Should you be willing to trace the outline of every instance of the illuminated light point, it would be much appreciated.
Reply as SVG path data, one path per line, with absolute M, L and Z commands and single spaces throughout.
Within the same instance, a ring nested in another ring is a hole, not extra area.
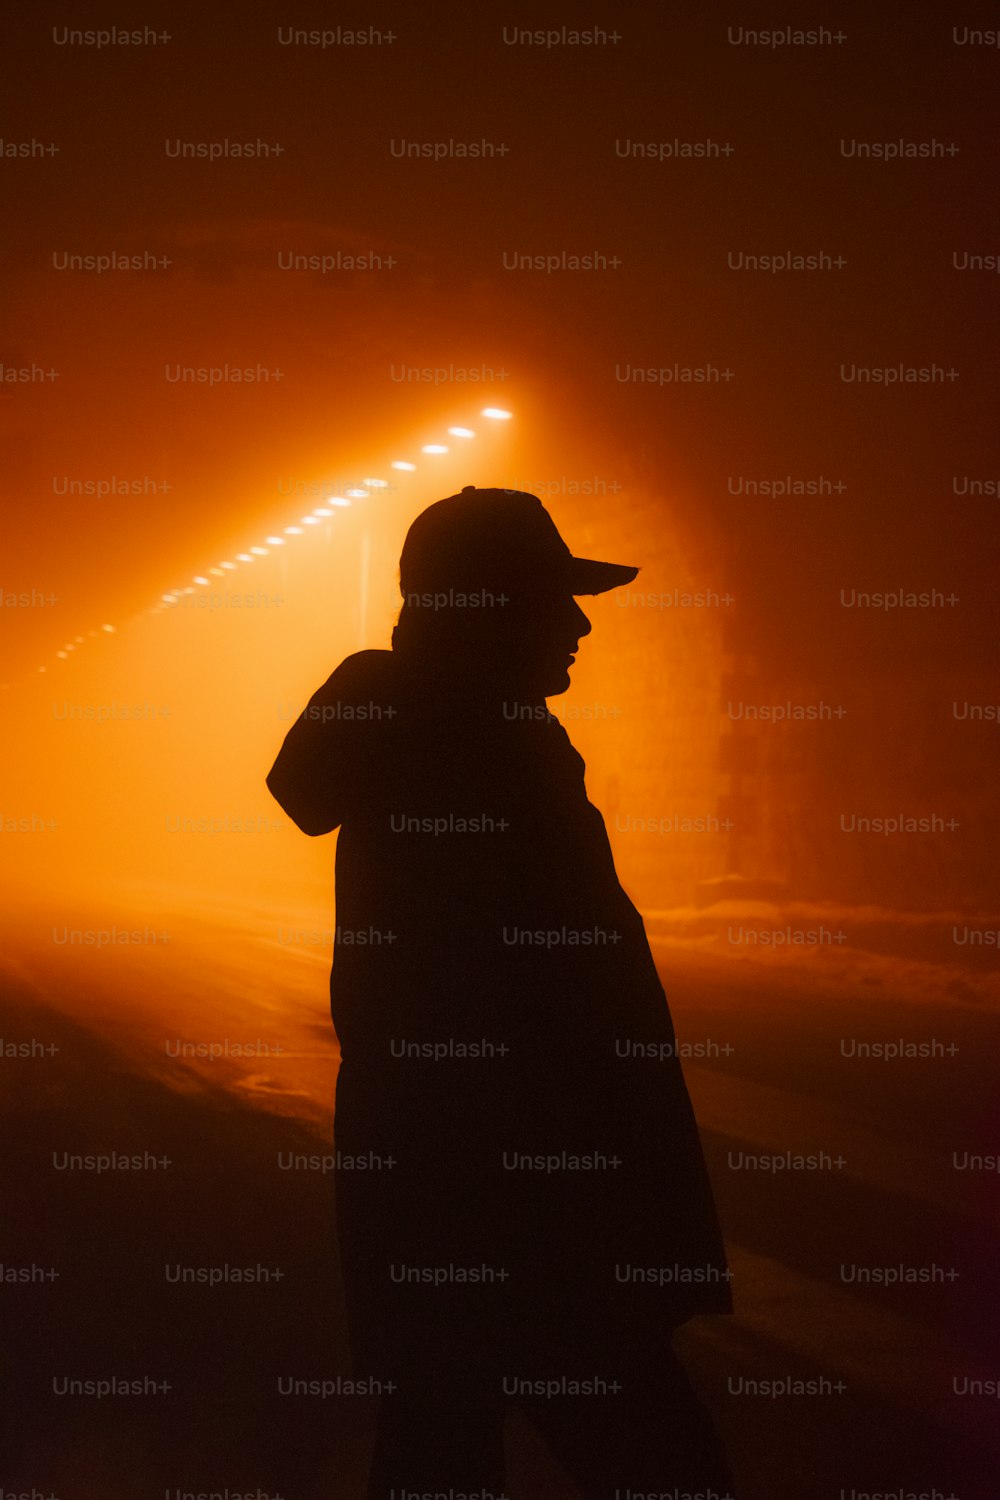
M 238 562 L 249 563 L 254 560 L 252 555 L 248 553 L 241 553 L 237 555 Z
M 236 570 L 237 564 L 231 561 L 224 561 L 220 563 L 220 568 L 231 571 Z
M 201 575 L 196 575 L 193 579 L 193 583 L 198 585 L 205 586 L 209 585 L 209 579 Z
M 372 488 L 389 488 L 389 482 L 378 478 L 364 477 L 363 483 Z
M 447 446 L 438 444 L 428 444 L 423 446 L 421 450 L 423 453 L 437 455 L 447 453 L 449 450 Z
M 332 496 L 327 498 L 330 505 L 342 507 L 350 507 L 351 501 L 341 496 Z
M 38 668 L 38 673 L 45 673 L 47 669 L 44 665 Z
M 209 569 L 209 573 L 215 576 L 224 576 L 223 570 L 219 567 L 213 567 Z
M 451 435 L 465 439 L 470 439 L 475 437 L 474 430 L 462 427 L 449 427 L 448 431 Z
M 115 626 L 108 624 L 104 624 L 101 628 L 103 632 L 110 633 L 115 633 Z
M 191 586 L 187 586 L 181 591 L 186 595 L 190 595 L 196 593 L 195 588 Z
M 82 635 L 75 637 L 75 641 L 78 643 L 84 643 L 85 639 L 86 638 Z
M 283 537 L 272 536 L 267 536 L 266 541 L 271 545 L 285 545 Z
M 161 597 L 163 602 L 172 604 L 172 603 L 176 602 L 177 595 L 170 593 L 164 593 Z
M 509 420 L 512 416 L 512 412 L 499 408 L 490 407 L 482 410 L 481 415 L 488 418 L 496 420 Z
M 330 517 L 335 513 L 326 507 L 318 507 L 314 512 L 315 517 Z
M 261 546 L 255 546 L 250 549 L 251 553 L 257 556 L 263 556 L 268 554 L 268 549 Z
M 392 461 L 391 468 L 398 470 L 412 472 L 416 470 L 416 465 L 412 463 L 404 461 Z
M 346 489 L 345 494 L 352 497 L 359 498 L 363 498 L 368 496 L 368 490 L 360 487 Z
M 314 514 L 301 518 L 303 525 L 308 525 L 313 526 L 321 524 L 318 518 Z
M 304 533 L 301 526 L 292 525 L 284 528 L 286 535 L 300 535 Z
M 56 656 L 62 659 L 66 659 L 67 655 L 66 651 L 61 650 L 56 652 Z
M 75 645 L 72 643 L 67 643 L 64 648 L 64 652 L 69 652 L 75 650 Z

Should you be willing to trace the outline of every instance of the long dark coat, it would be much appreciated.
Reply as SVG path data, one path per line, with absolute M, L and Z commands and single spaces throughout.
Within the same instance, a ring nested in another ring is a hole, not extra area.
M 352 1343 L 358 1370 L 389 1375 L 416 1340 L 450 1333 L 474 1352 L 503 1340 L 509 1353 L 591 1330 L 596 1340 L 660 1336 L 693 1314 L 732 1310 L 724 1252 L 696 1126 L 676 1051 L 672 1023 L 639 913 L 619 885 L 603 820 L 586 796 L 583 763 L 559 723 L 541 708 L 472 704 L 407 670 L 393 652 L 365 651 L 345 659 L 290 729 L 267 784 L 295 823 L 312 836 L 340 828 L 336 865 L 336 935 L 330 1008 L 343 1055 L 336 1096 L 336 1198 Z

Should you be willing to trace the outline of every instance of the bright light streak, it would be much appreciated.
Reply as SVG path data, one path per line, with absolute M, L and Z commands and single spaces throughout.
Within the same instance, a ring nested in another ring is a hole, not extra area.
M 361 485 L 347 489 L 344 495 L 331 496 L 310 515 L 301 517 L 301 525 L 284 527 L 285 536 L 302 535 L 304 526 L 314 527 L 320 524 L 319 518 L 329 519 L 337 513 L 328 507 L 350 507 L 353 498 L 367 498 L 371 490 L 392 489 L 389 481 L 373 476 L 365 476 Z M 268 546 L 251 546 L 248 551 L 235 554 L 237 561 L 225 560 L 207 570 L 210 575 L 224 577 L 228 572 L 236 571 L 239 563 L 251 563 L 258 557 L 267 557 L 270 547 L 285 545 L 284 537 L 273 535 L 266 538 Z M 175 604 L 181 596 L 197 593 L 197 589 L 189 585 L 163 594 L 160 601 L 151 612 L 160 613 L 165 604 Z M 512 412 L 503 408 L 489 407 L 482 410 L 481 415 L 492 420 L 505 421 L 512 419 Z M 476 437 L 475 429 L 455 425 L 446 429 L 451 436 L 464 440 Z M 446 444 L 429 443 L 422 446 L 421 453 L 436 456 L 451 452 Z M 409 473 L 417 472 L 417 464 L 403 460 L 393 460 L 390 465 L 392 470 Z M 86 637 L 81 635 L 56 654 L 64 660 L 77 644 L 85 643 Z M 193 583 L 202 587 L 210 586 L 210 577 L 195 575 Z M 105 633 L 115 633 L 115 626 L 105 623 L 100 629 Z M 93 629 L 88 635 L 94 637 L 99 633 Z M 47 668 L 40 666 L 36 670 L 43 673 Z

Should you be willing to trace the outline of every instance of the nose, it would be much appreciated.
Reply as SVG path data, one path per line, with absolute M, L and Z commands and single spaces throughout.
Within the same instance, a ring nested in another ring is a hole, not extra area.
M 573 598 L 572 626 L 577 635 L 581 638 L 591 633 L 592 627 L 590 620 L 577 603 L 575 598 Z

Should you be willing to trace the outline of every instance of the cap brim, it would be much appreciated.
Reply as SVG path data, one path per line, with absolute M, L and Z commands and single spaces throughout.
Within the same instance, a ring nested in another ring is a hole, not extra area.
M 640 568 L 574 557 L 570 564 L 570 590 L 573 595 L 596 595 L 633 581 Z

